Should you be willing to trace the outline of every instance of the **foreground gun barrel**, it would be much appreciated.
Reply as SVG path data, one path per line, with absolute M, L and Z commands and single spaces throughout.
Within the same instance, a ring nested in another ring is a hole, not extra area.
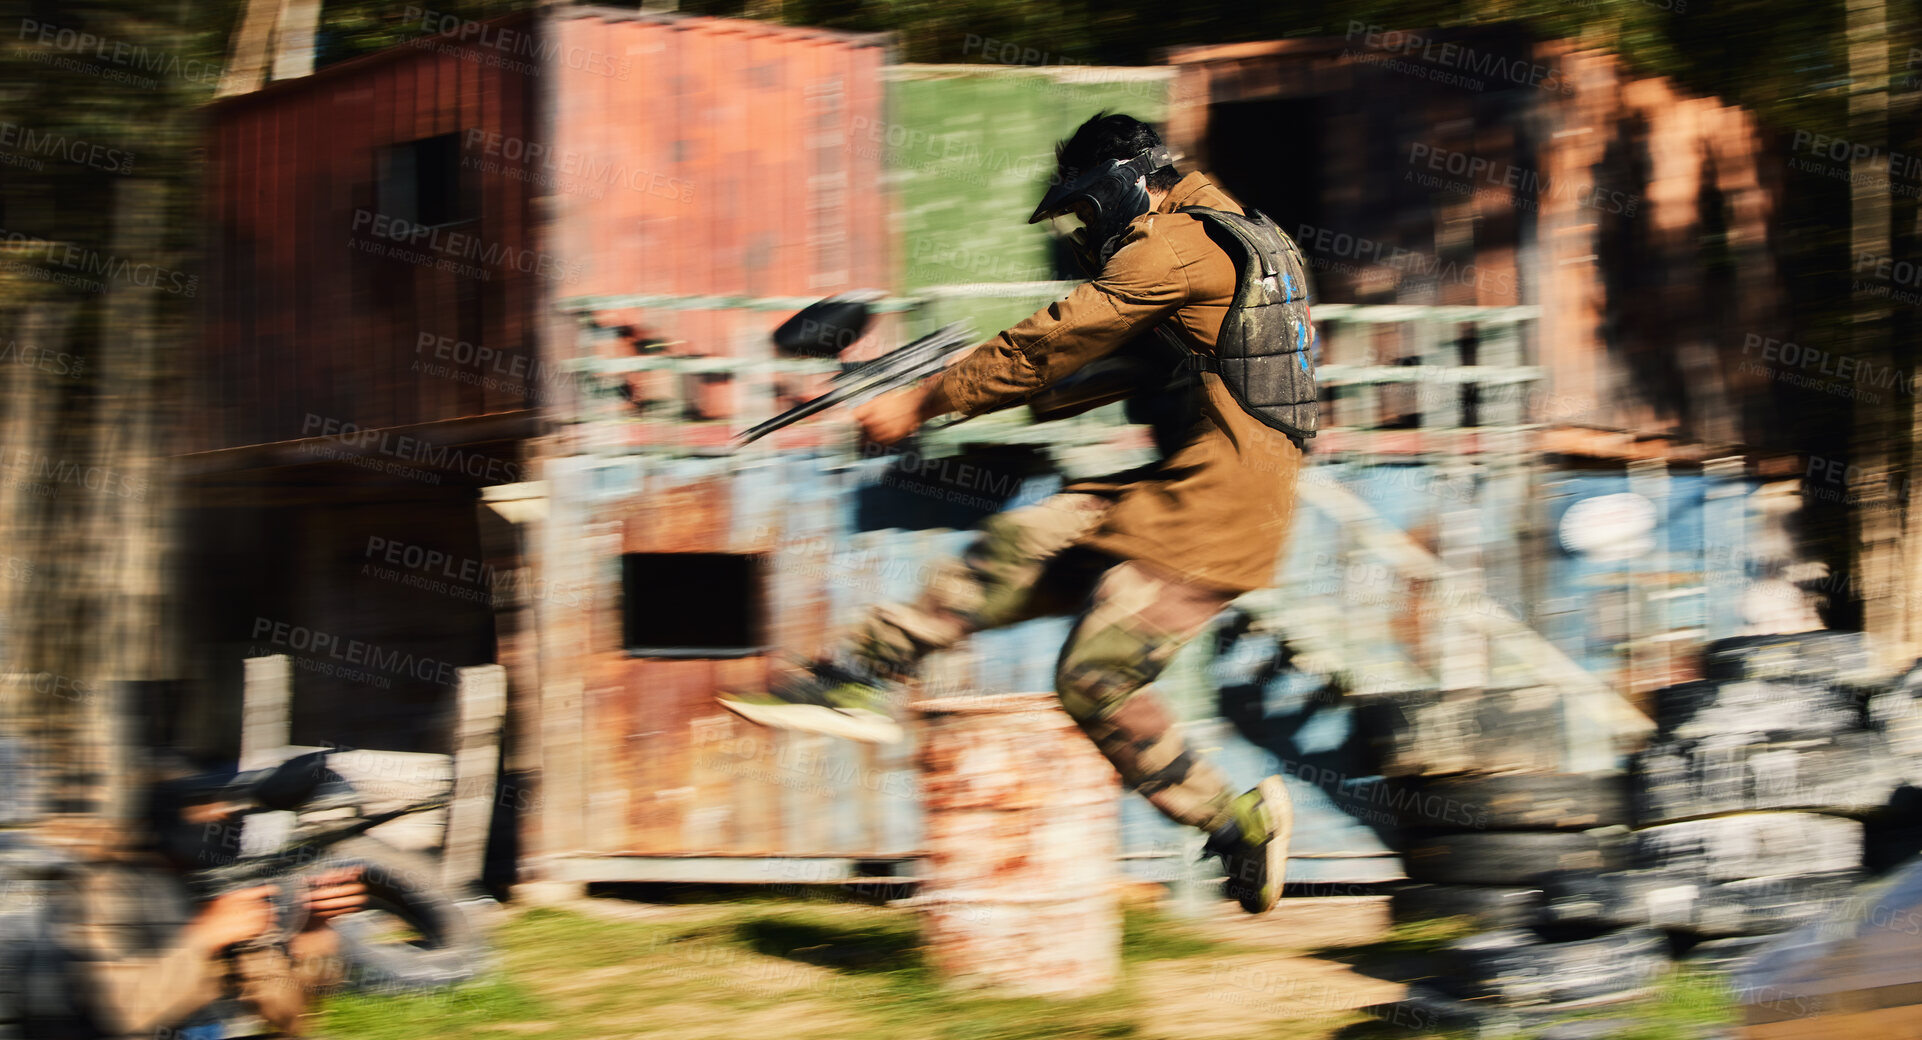
M 957 342 L 964 344 L 972 342 L 972 338 L 960 323 L 956 322 L 876 358 L 851 364 L 831 379 L 831 384 L 838 386 L 852 384 L 879 377 L 915 365 L 930 356 L 943 356 L 954 348 Z
M 975 338 L 972 329 L 963 323 L 953 323 L 873 360 L 836 375 L 830 390 L 751 428 L 737 437 L 734 447 L 738 448 L 834 406 L 906 386 L 943 368 L 952 355 L 973 345 Z

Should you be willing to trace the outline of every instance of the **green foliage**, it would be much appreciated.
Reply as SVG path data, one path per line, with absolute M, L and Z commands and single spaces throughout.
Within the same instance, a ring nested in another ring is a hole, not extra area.
M 357 58 L 438 31 L 443 27 L 491 20 L 536 7 L 534 0 L 421 0 L 405 4 L 382 0 L 332 0 L 324 5 L 315 64 L 323 66 Z

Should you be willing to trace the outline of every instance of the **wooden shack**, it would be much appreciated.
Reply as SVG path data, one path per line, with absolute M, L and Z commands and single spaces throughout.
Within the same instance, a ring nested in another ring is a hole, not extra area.
M 1403 31 L 1355 21 L 1343 36 L 1172 49 L 1164 58 L 1178 70 L 1168 136 L 1243 199 L 1271 213 L 1302 242 L 1326 298 L 1341 301 L 1539 306 L 1541 326 L 1525 350 L 1546 376 L 1533 390 L 1531 417 L 1548 426 L 1542 448 L 1582 457 L 1658 457 L 1687 461 L 1760 449 L 1785 450 L 1767 376 L 1755 374 L 1749 333 L 1782 327 L 1776 303 L 1782 296 L 1770 242 L 1773 190 L 1759 125 L 1751 114 L 1715 99 L 1690 96 L 1668 80 L 1633 75 L 1612 55 L 1533 38 L 1514 25 Z M 1380 364 L 1475 363 L 1487 353 L 1473 340 L 1424 345 L 1382 338 L 1343 345 Z
M 591 618 L 618 617 L 621 601 L 592 601 L 600 586 L 540 562 L 559 544 L 598 544 L 587 527 L 555 534 L 547 523 L 548 456 L 587 443 L 569 420 L 576 398 L 612 396 L 608 386 L 580 387 L 545 343 L 558 334 L 572 347 L 575 320 L 553 309 L 555 299 L 643 286 L 672 292 L 821 294 L 885 281 L 892 262 L 879 164 L 839 146 L 851 122 L 879 123 L 886 38 L 579 6 L 462 25 L 214 105 L 207 144 L 212 261 L 200 342 L 191 367 L 195 450 L 177 461 L 185 486 L 182 639 L 192 649 L 177 738 L 207 755 L 237 754 L 243 659 L 280 654 L 291 660 L 293 743 L 447 753 L 453 677 L 465 666 L 504 664 L 509 692 L 501 814 L 530 822 L 529 841 L 573 847 L 578 828 L 543 834 L 542 764 L 563 751 L 541 727 L 613 658 L 572 642 Z M 764 337 L 777 314 L 624 314 L 608 352 L 693 355 Z M 624 716 L 671 718 L 687 665 L 634 662 Z M 655 389 L 637 382 L 618 406 L 645 403 Z M 496 844 L 518 845 L 513 825 Z M 619 541 L 603 562 L 619 568 Z
M 1714 383 L 1667 411 L 1595 373 L 1640 370 L 1600 316 L 1633 295 L 1597 261 L 1607 226 L 1646 196 L 1666 228 L 1686 192 L 1663 181 L 1613 187 L 1622 214 L 1605 214 L 1559 179 L 1613 168 L 1578 121 L 1628 100 L 1721 148 L 1741 117 L 1615 82 L 1604 59 L 1570 55 L 1501 31 L 1489 51 L 1578 75 L 1574 94 L 1553 96 L 1536 82 L 1459 95 L 1347 53 L 1344 41 L 1293 41 L 1176 52 L 1170 70 L 888 67 L 888 40 L 745 22 L 569 6 L 440 35 L 216 105 L 210 153 L 216 263 L 202 354 L 200 450 L 180 462 L 192 485 L 184 555 L 197 717 L 212 749 L 235 735 L 241 660 L 267 653 L 291 659 L 293 743 L 446 752 L 447 672 L 498 662 L 507 670 L 502 817 L 521 868 L 583 881 L 752 881 L 804 885 L 903 869 L 921 844 L 910 748 L 886 750 L 749 728 L 716 708 L 715 692 L 761 681 L 782 654 L 805 655 L 872 602 L 908 597 L 983 515 L 1046 495 L 1066 477 L 1147 461 L 1141 430 L 1106 408 L 1058 425 L 986 416 L 889 455 L 861 452 L 834 416 L 730 453 L 729 438 L 832 371 L 831 363 L 775 359 L 766 334 L 807 301 L 857 287 L 890 292 L 864 349 L 881 350 L 959 316 L 992 326 L 1056 298 L 1066 287 L 1041 232 L 1017 222 L 1055 141 L 1089 114 L 1064 103 L 1166 114 L 1173 142 L 1304 239 L 1320 277 L 1326 426 L 1276 591 L 1249 596 L 1159 682 L 1238 780 L 1281 770 L 1299 793 L 1297 878 L 1371 882 L 1397 876 L 1387 825 L 1349 783 L 1371 777 L 1356 718 L 1318 693 L 1346 661 L 1367 660 L 1356 696 L 1537 683 L 1566 695 L 1572 760 L 1587 768 L 1612 750 L 1592 733 L 1631 730 L 1621 694 L 1676 675 L 1678 655 L 1663 648 L 1736 623 L 1707 590 L 1745 575 L 1749 474 L 1727 456 L 1744 434 L 1702 418 L 1739 413 Z M 1037 692 L 1049 686 L 1065 620 L 985 634 L 929 663 L 926 693 Z M 1556 543 L 1558 525 L 1579 501 L 1631 491 L 1657 504 L 1656 554 L 1591 560 Z M 1124 856 L 1151 877 L 1188 855 L 1182 839 L 1132 800 L 1123 804 Z M 1687 591 L 1627 628 L 1595 625 L 1596 589 Z M 1445 179 L 1453 155 L 1537 173 L 1530 196 Z M 1754 215 L 1739 149 L 1717 162 L 1716 188 Z M 990 135 L 985 114 L 1005 113 L 1009 130 Z

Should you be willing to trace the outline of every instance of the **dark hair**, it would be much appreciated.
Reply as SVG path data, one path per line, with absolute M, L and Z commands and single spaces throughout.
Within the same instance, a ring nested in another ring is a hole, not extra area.
M 1056 147 L 1057 166 L 1062 172 L 1083 170 L 1107 161 L 1127 161 L 1145 150 L 1162 144 L 1162 138 L 1151 125 L 1127 115 L 1102 110 L 1081 125 L 1071 137 L 1058 143 Z M 1150 190 L 1167 191 L 1179 181 L 1180 175 L 1171 165 L 1155 171 L 1148 176 L 1147 185 Z

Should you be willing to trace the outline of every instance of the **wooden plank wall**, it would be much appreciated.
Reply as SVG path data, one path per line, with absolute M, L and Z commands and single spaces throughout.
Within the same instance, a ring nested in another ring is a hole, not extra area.
M 215 105 L 208 141 L 210 195 L 206 202 L 214 249 L 198 362 L 203 417 L 194 444 L 203 450 L 291 439 L 315 432 L 310 415 L 366 427 L 398 426 L 526 408 L 537 393 L 531 316 L 544 281 L 531 201 L 539 188 L 509 161 L 486 155 L 489 140 L 529 140 L 535 83 L 516 44 L 428 36 L 422 45 L 397 48 Z M 409 245 L 373 234 L 382 152 L 392 146 L 441 134 L 460 134 L 463 189 L 477 195 L 479 217 L 443 229 L 437 246 Z M 416 352 L 424 336 L 474 345 L 451 361 Z M 491 41 L 533 29 L 529 18 L 515 17 L 488 23 Z M 393 244 L 429 258 L 425 263 L 370 252 Z M 445 373 L 428 371 L 418 362 L 453 366 Z
M 1546 366 L 1550 377 L 1528 419 L 1578 427 L 1612 429 L 1722 446 L 1777 446 L 1768 380 L 1744 369 L 1742 335 L 1785 327 L 1775 257 L 1767 246 L 1775 204 L 1759 125 L 1751 114 L 1713 99 L 1687 96 L 1666 79 L 1631 77 L 1611 55 L 1579 50 L 1568 42 L 1532 42 L 1501 26 L 1447 36 L 1482 55 L 1501 53 L 1526 68 L 1553 69 L 1538 87 L 1487 76 L 1477 90 L 1440 79 L 1465 70 L 1409 60 L 1414 70 L 1381 60 L 1409 56 L 1367 49 L 1361 37 L 1183 48 L 1168 56 L 1182 70 L 1168 125 L 1175 145 L 1210 166 L 1212 125 L 1233 105 L 1278 101 L 1312 103 L 1320 133 L 1321 197 L 1304 207 L 1314 225 L 1370 243 L 1342 254 L 1306 241 L 1320 299 L 1332 302 L 1541 304 L 1544 318 L 1528 342 L 1499 349 Z M 1399 327 L 1357 329 L 1341 346 L 1349 363 L 1450 363 L 1461 347 L 1454 335 L 1416 341 Z M 1714 272 L 1698 251 L 1700 205 L 1719 196 L 1732 240 L 1733 273 Z M 1224 167 L 1212 169 L 1229 189 L 1261 206 L 1296 233 L 1292 198 L 1265 198 L 1259 175 Z M 1380 422 L 1392 422 L 1420 405 L 1404 388 L 1343 389 L 1344 404 L 1361 394 L 1376 399 Z M 1394 248 L 1413 253 L 1401 263 L 1385 259 Z M 1472 175 L 1462 165 L 1471 158 L 1484 164 Z

